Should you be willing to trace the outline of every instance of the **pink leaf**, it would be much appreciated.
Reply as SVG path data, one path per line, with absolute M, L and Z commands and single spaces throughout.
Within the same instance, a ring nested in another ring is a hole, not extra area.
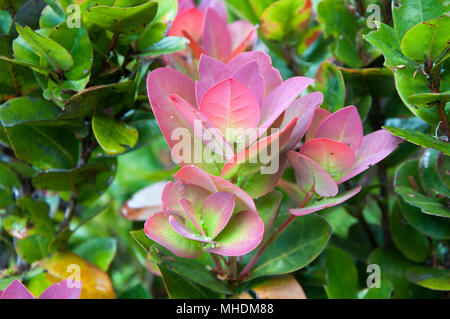
M 9 284 L 0 296 L 0 299 L 34 299 L 34 297 L 28 290 L 19 280 L 15 279 L 11 284 Z
M 228 58 L 231 54 L 231 40 L 227 25 L 227 21 L 222 18 L 215 10 L 208 9 L 206 13 L 204 26 L 203 29 L 203 44 L 202 46 L 206 54 L 217 59 L 221 61 L 226 62 Z
M 168 33 L 169 36 L 184 36 L 183 31 L 189 34 L 194 40 L 198 42 L 202 36 L 203 32 L 204 19 L 204 15 L 199 9 L 195 8 L 190 8 L 178 14 L 174 20 L 172 24 Z
M 342 183 L 366 170 L 366 169 L 382 160 L 395 150 L 397 147 L 403 140 L 394 136 L 385 130 L 378 130 L 363 137 L 362 143 L 356 154 L 356 160 L 351 170 L 338 180 L 338 183 Z
M 322 138 L 320 139 L 314 139 L 304 143 L 300 149 L 300 153 L 308 157 L 317 163 L 333 177 L 339 175 L 351 167 L 355 161 L 355 155 L 353 150 L 346 144 L 327 139 Z
M 146 222 L 144 226 L 144 230 L 147 236 L 154 241 L 162 245 L 178 256 L 188 258 L 198 258 L 202 253 L 202 247 L 201 243 L 184 237 L 177 233 L 172 227 L 169 222 L 169 217 L 171 214 L 159 212 L 150 217 Z
M 206 14 L 207 10 L 213 10 L 221 17 L 223 21 L 227 22 L 228 21 L 228 17 L 227 10 L 225 4 L 222 0 L 202 0 L 199 5 L 199 9 L 204 13 Z
M 46 289 L 39 297 L 39 299 L 78 299 L 81 293 L 81 287 L 82 283 L 74 281 L 67 279 L 57 283 L 53 284 Z
M 250 52 L 244 52 L 240 54 L 228 62 L 227 65 L 233 73 L 241 67 L 241 66 L 253 61 L 257 63 L 259 67 L 259 71 L 264 80 L 264 90 L 265 88 L 264 96 L 267 97 L 276 87 L 282 83 L 281 75 L 277 69 L 272 66 L 271 60 L 270 56 L 265 53 L 261 51 L 254 51 Z
M 219 83 L 206 92 L 202 99 L 200 106 L 200 111 L 211 123 L 217 127 L 228 140 L 226 133 L 227 129 L 241 129 L 256 128 L 259 120 L 259 107 L 258 102 L 255 97 L 249 89 L 237 81 L 232 79 L 228 79 Z
M 227 256 L 238 256 L 246 254 L 256 248 L 261 241 L 264 233 L 264 223 L 255 211 L 244 211 L 234 214 L 225 228 L 214 240 L 219 244 L 215 247 L 205 249 L 205 251 Z
M 272 124 L 297 98 L 307 86 L 309 86 L 314 80 L 309 78 L 303 77 L 294 77 L 285 81 L 275 88 L 270 95 L 266 97 L 264 101 L 261 109 L 260 126 L 263 130 L 269 128 Z
M 305 140 L 308 141 L 314 138 L 318 128 L 325 118 L 326 118 L 332 114 L 326 110 L 322 108 L 316 108 L 315 111 L 313 118 L 309 127 L 306 134 Z
M 162 212 L 169 213 L 175 211 L 180 212 L 184 211 L 179 202 L 180 199 L 184 198 L 188 200 L 199 208 L 201 204 L 209 194 L 209 191 L 199 186 L 192 184 L 186 184 L 175 178 L 175 182 L 169 182 L 163 190 L 161 198 L 162 206 Z
M 195 7 L 195 2 L 194 4 L 193 0 L 178 0 L 178 14 L 179 14 L 184 11 L 191 8 Z
M 361 189 L 361 185 L 355 188 L 337 196 L 333 197 L 325 198 L 319 201 L 313 202 L 313 203 L 302 208 L 292 209 L 289 210 L 291 214 L 298 216 L 302 216 L 308 214 L 330 207 L 335 206 L 342 203 L 357 194 Z
M 320 166 L 315 162 L 309 158 L 297 152 L 290 151 L 288 154 L 289 161 L 295 170 L 297 184 L 302 192 L 307 193 L 315 192 L 322 196 L 327 197 L 335 196 L 338 192 L 338 186 L 331 176 Z
M 296 147 L 300 142 L 306 131 L 310 125 L 317 106 L 321 104 L 323 100 L 323 95 L 319 92 L 314 92 L 301 97 L 292 103 L 285 112 L 281 126 L 284 127 L 292 118 L 297 117 L 298 119 L 296 126 L 294 129 L 289 141 L 283 149 L 290 150 Z
M 233 79 L 238 81 L 244 85 L 251 90 L 253 94 L 256 98 L 260 107 L 262 106 L 262 102 L 264 97 L 264 81 L 262 77 L 259 72 L 259 65 L 254 61 L 244 65 L 235 72 L 232 77 Z
M 147 81 L 147 89 L 150 103 L 154 114 L 160 128 L 171 150 L 178 140 L 172 140 L 172 135 L 173 131 L 182 128 L 190 129 L 189 126 L 170 100 L 170 95 L 175 94 L 181 97 L 190 103 L 195 105 L 194 82 L 189 78 L 180 72 L 169 68 L 159 68 L 149 74 Z M 181 164 L 184 163 L 180 157 L 175 159 Z
M 357 110 L 355 106 L 348 106 L 337 111 L 326 118 L 320 125 L 315 135 L 315 138 L 326 138 L 344 143 L 350 146 L 355 151 L 360 147 L 363 136 L 363 132 L 362 123 Z
M 233 194 L 225 192 L 219 192 L 211 195 L 205 200 L 202 206 L 202 214 L 203 226 L 206 232 L 207 236 L 213 239 L 222 231 L 227 224 L 230 219 L 234 209 L 235 203 Z
M 215 59 L 206 55 L 201 55 L 199 62 L 198 70 L 199 70 L 200 81 L 197 81 L 195 86 L 196 92 L 197 101 L 197 105 L 200 105 L 200 102 L 204 94 L 213 86 L 218 83 L 231 77 L 232 73 L 228 66 L 222 62 Z
M 201 219 L 200 212 L 201 202 L 197 202 L 195 206 L 194 207 L 193 203 L 188 200 L 184 198 L 179 200 L 179 203 L 186 217 L 186 222 L 190 223 L 193 227 L 194 226 L 201 235 L 205 235 L 203 229 L 201 225 Z
M 231 60 L 243 52 L 247 49 L 251 49 L 255 44 L 257 40 L 257 36 L 256 27 L 249 22 L 244 20 L 238 20 L 228 25 L 232 43 L 232 52 L 227 62 Z

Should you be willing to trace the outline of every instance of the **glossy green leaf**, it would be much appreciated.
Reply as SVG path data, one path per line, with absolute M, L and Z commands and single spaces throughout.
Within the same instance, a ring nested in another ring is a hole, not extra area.
M 13 237 L 17 239 L 23 239 L 27 237 L 28 233 L 27 221 L 28 221 L 26 217 L 23 217 L 15 215 L 10 215 L 3 220 L 3 224 L 4 230 L 8 233 Z
M 85 22 L 94 24 L 110 32 L 120 34 L 139 34 L 144 29 L 146 25 L 152 21 L 156 14 L 158 5 L 155 1 L 149 1 L 140 5 L 132 7 L 118 7 L 96 6 L 92 7 L 83 15 L 83 19 Z
M 273 191 L 255 200 L 255 204 L 259 215 L 262 220 L 263 220 L 264 224 L 264 232 L 265 232 L 264 236 L 267 236 L 273 223 L 278 212 L 282 197 L 281 193 L 277 191 Z
M 203 299 L 218 298 L 219 295 L 189 280 L 184 278 L 168 269 L 163 266 L 158 266 L 163 279 L 166 290 L 170 299 Z
M 393 22 L 397 37 L 400 41 L 408 30 L 421 22 L 437 18 L 445 13 L 444 2 L 441 0 L 403 0 L 400 2 L 393 4 L 392 9 Z
M 49 255 L 49 249 L 51 238 L 49 237 L 38 235 L 31 236 L 26 237 L 28 238 L 18 240 L 17 242 L 16 249 L 17 253 L 22 259 L 31 264 L 35 261 L 41 260 Z
M 450 17 L 445 15 L 437 19 L 427 21 L 417 25 L 407 31 L 401 41 L 401 49 L 404 55 L 410 59 L 423 63 L 426 61 L 437 61 L 448 48 L 448 43 L 450 40 Z
M 79 142 L 72 133 L 65 129 L 56 127 L 51 127 L 28 125 L 17 125 L 11 127 L 5 128 L 9 139 L 17 157 L 41 169 L 69 169 L 75 166 L 78 161 L 79 147 Z
M 332 112 L 336 111 L 343 107 L 345 102 L 345 85 L 343 76 L 341 71 L 332 64 L 328 62 L 323 62 L 318 69 L 315 78 L 315 88 L 323 93 L 324 97 L 324 100 L 321 106 Z
M 127 106 L 134 102 L 129 99 L 133 96 L 134 90 L 134 85 L 133 81 L 124 81 L 117 83 L 90 87 L 76 94 L 69 99 L 65 101 L 64 108 L 64 114 L 62 114 L 61 118 L 68 119 L 88 116 L 94 113 L 99 113 L 106 108 L 118 105 L 122 107 Z
M 337 59 L 352 67 L 361 67 L 362 65 L 356 40 L 359 27 L 355 18 L 342 1 L 329 0 L 325 0 L 320 2 L 317 9 L 319 21 L 325 24 L 326 28 L 326 35 L 333 35 L 337 42 L 334 50 L 334 54 Z
M 93 49 L 87 33 L 84 28 L 68 28 L 66 21 L 64 21 L 50 31 L 49 38 L 57 42 L 67 50 L 72 55 L 74 63 L 73 67 L 68 71 L 64 73 L 65 77 L 70 80 L 79 80 L 85 78 L 90 72 L 93 62 Z
M 154 245 L 151 249 L 149 256 L 150 260 L 156 263 L 160 269 L 164 267 L 172 271 L 188 280 L 193 282 L 193 283 L 201 285 L 217 293 L 230 294 L 231 292 L 226 286 L 209 271 L 207 270 L 207 266 L 196 260 L 188 259 L 175 256 L 162 246 L 158 245 Z
M 411 104 L 421 106 L 434 107 L 437 103 L 441 101 L 445 103 L 450 100 L 450 92 L 446 92 L 444 93 L 422 93 L 410 95 L 407 99 L 407 102 Z
M 450 144 L 439 140 L 432 136 L 421 133 L 411 129 L 404 129 L 386 126 L 384 128 L 394 135 L 402 138 L 410 142 L 425 148 L 433 148 L 443 152 L 443 153 L 450 156 Z
M 446 218 L 439 217 L 426 214 L 422 213 L 420 209 L 410 205 L 406 204 L 403 200 L 399 200 L 400 208 L 403 215 L 410 225 L 418 231 L 430 237 L 437 239 L 450 239 L 450 220 Z
M 423 287 L 435 290 L 450 291 L 450 271 L 447 269 L 440 269 L 424 267 L 414 266 L 416 267 L 409 267 L 406 271 L 406 278 L 412 282 Z
M 325 262 L 324 266 L 326 272 L 327 284 L 325 288 L 327 294 L 330 299 L 352 299 L 356 298 L 358 291 L 358 273 L 355 265 L 352 259 L 348 253 L 342 249 L 332 247 L 334 248 L 328 248 L 325 252 Z
M 18 97 L 10 100 L 0 106 L 0 120 L 3 126 L 7 127 L 24 123 L 28 123 L 32 124 L 49 122 L 52 121 L 56 121 L 61 111 L 55 104 L 42 98 L 28 97 Z
M 105 271 L 107 271 L 111 263 L 115 256 L 117 249 L 117 240 L 113 238 L 103 237 L 105 238 L 92 238 L 84 242 L 72 251 L 85 259 L 96 265 Z
M 138 55 L 145 56 L 150 56 L 155 57 L 161 55 L 168 54 L 184 50 L 190 41 L 183 37 L 167 36 L 162 39 L 156 43 L 155 43 L 149 47 L 141 49 L 141 53 Z
M 388 280 L 381 280 L 379 289 L 378 287 L 373 287 L 368 289 L 366 294 L 364 295 L 363 299 L 389 299 L 392 294 L 393 290 L 393 286 L 391 282 Z
M 88 185 L 85 184 L 91 184 L 95 179 L 96 174 L 109 170 L 108 166 L 101 163 L 91 164 L 68 170 L 52 170 L 39 173 L 32 178 L 33 185 L 38 189 L 58 191 L 73 191 L 78 189 L 82 189 Z
M 292 272 L 306 266 L 316 258 L 326 246 L 331 235 L 331 228 L 323 217 L 312 215 L 297 217 L 292 223 L 268 248 L 263 254 L 255 266 L 250 274 L 249 279 L 256 278 L 262 276 L 283 274 Z
M 123 153 L 127 148 L 125 147 L 132 147 L 138 142 L 138 131 L 134 127 L 121 123 L 115 121 L 115 120 L 103 115 L 97 115 L 93 117 L 92 126 L 96 139 L 105 152 L 113 155 Z
M 42 36 L 34 32 L 31 28 L 27 27 L 21 27 L 20 25 L 16 25 L 17 30 L 21 37 L 28 43 L 35 53 L 45 60 L 47 64 L 55 70 L 60 70 L 67 71 L 71 69 L 74 64 L 74 61 L 70 53 L 62 46 L 55 41 L 48 38 Z
M 398 201 L 394 206 L 390 213 L 390 219 L 389 217 L 391 231 L 393 240 L 398 249 L 409 259 L 416 262 L 424 262 L 430 254 L 429 247 L 429 242 L 426 236 L 418 232 L 409 225 L 403 217 Z
M 436 197 L 428 196 L 424 194 L 418 174 L 418 160 L 412 160 L 405 163 L 398 168 L 396 172 L 394 182 L 395 192 L 401 196 L 405 202 L 421 209 L 423 213 L 443 217 L 450 217 L 450 211 L 445 205 L 445 201 Z
M 430 148 L 425 150 L 419 161 L 419 174 L 424 190 L 428 193 L 435 195 L 441 195 L 445 197 L 450 197 L 450 190 L 441 179 L 438 172 L 438 160 L 445 162 L 450 162 L 450 157 L 445 155 L 434 149 Z

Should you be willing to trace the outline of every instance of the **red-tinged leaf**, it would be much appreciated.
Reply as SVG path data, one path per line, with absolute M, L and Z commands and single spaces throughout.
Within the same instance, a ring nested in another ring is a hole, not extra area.
M 355 153 L 347 144 L 327 139 L 322 138 L 318 139 L 314 139 L 304 143 L 300 149 L 300 153 L 308 157 L 317 163 L 333 177 L 341 174 L 350 168 L 355 162 Z
M 337 111 L 323 120 L 316 132 L 315 138 L 325 138 L 344 143 L 350 146 L 355 152 L 360 147 L 363 137 L 363 132 L 362 123 L 357 110 L 355 106 L 348 106 Z
M 256 211 L 242 211 L 232 216 L 229 222 L 225 228 L 215 239 L 218 244 L 213 247 L 204 250 L 206 251 L 226 256 L 238 256 L 243 255 L 251 251 L 257 247 L 261 241 L 264 233 L 264 224 Z
M 305 140 L 308 141 L 314 138 L 318 128 L 325 118 L 326 118 L 332 114 L 328 111 L 322 108 L 316 108 L 315 111 L 312 121 L 310 125 L 306 134 Z
M 231 54 L 231 41 L 230 34 L 228 30 L 227 21 L 222 18 L 215 10 L 207 9 L 205 19 L 203 30 L 202 46 L 206 54 L 217 59 L 221 61 L 226 62 Z
M 255 44 L 257 40 L 257 36 L 256 27 L 249 22 L 244 20 L 238 20 L 229 25 L 228 26 L 231 38 L 232 44 L 232 52 L 230 56 L 227 61 L 227 62 L 231 60 L 243 52 L 247 49 L 251 49 Z
M 205 200 L 202 206 L 202 213 L 203 227 L 206 233 L 209 238 L 215 239 L 218 234 L 223 230 L 228 223 L 232 215 L 235 206 L 235 202 L 233 194 L 225 192 L 219 192 L 211 195 Z
M 231 77 L 233 73 L 231 71 L 227 65 L 220 61 L 206 55 L 201 55 L 199 62 L 198 69 L 200 80 L 196 82 L 195 89 L 196 89 L 197 105 L 200 105 L 201 100 L 204 94 L 212 87 L 216 84 Z
M 207 91 L 203 97 L 200 106 L 200 111 L 212 124 L 216 126 L 229 141 L 237 138 L 236 133 L 236 129 L 251 129 L 256 128 L 259 121 L 259 116 L 260 110 L 258 102 L 253 94 L 249 89 L 239 82 L 233 79 L 229 79 L 219 83 Z M 231 133 L 232 136 L 228 138 L 227 133 Z M 231 129 L 231 132 L 227 132 L 227 129 Z
M 186 238 L 177 233 L 172 227 L 169 222 L 169 217 L 171 214 L 159 212 L 150 217 L 145 223 L 144 230 L 147 236 L 154 241 L 162 245 L 178 256 L 188 258 L 198 258 L 202 253 L 202 246 L 200 242 Z
M 259 71 L 259 65 L 254 61 L 242 66 L 232 75 L 233 79 L 238 81 L 247 87 L 253 94 L 256 98 L 261 108 L 264 96 L 264 81 Z
M 271 60 L 270 56 L 265 53 L 261 51 L 253 51 L 251 52 L 245 52 L 237 56 L 229 61 L 227 65 L 232 72 L 234 72 L 242 66 L 250 62 L 254 61 L 258 64 L 260 73 L 264 80 L 264 89 L 265 91 L 264 96 L 266 97 L 277 87 L 282 83 L 282 79 L 280 74 L 278 70 L 272 66 Z
M 281 126 L 284 127 L 292 118 L 297 117 L 298 119 L 297 123 L 293 131 L 289 141 L 284 147 L 285 150 L 290 150 L 296 147 L 300 142 L 311 123 L 317 107 L 322 103 L 323 99 L 323 95 L 319 92 L 314 92 L 301 97 L 292 103 L 285 112 Z
M 0 299 L 34 299 L 34 297 L 28 290 L 19 280 L 15 279 L 11 284 L 9 284 L 0 296 Z
M 354 196 L 361 190 L 361 185 L 355 188 L 339 195 L 335 197 L 329 197 L 312 203 L 302 208 L 292 209 L 289 210 L 291 214 L 298 216 L 302 216 L 308 214 L 330 207 L 335 206 L 342 203 L 350 198 Z
M 297 184 L 301 191 L 307 194 L 310 193 L 315 192 L 322 196 L 327 197 L 337 196 L 338 190 L 338 186 L 331 176 L 319 165 L 308 157 L 296 152 L 290 151 L 288 154 L 289 160 L 295 171 Z
M 66 279 L 58 283 L 53 284 L 44 291 L 39 297 L 39 299 L 79 299 L 81 292 L 82 283 L 75 282 L 71 280 Z
M 266 129 L 270 127 L 275 120 L 281 115 L 314 80 L 306 77 L 294 77 L 285 81 L 275 88 L 265 99 L 261 108 L 260 125 L 261 129 Z
M 363 137 L 362 143 L 356 154 L 356 159 L 354 164 L 350 170 L 343 176 L 339 178 L 338 183 L 342 183 L 366 170 L 367 169 L 382 160 L 395 150 L 397 147 L 403 140 L 394 136 L 385 130 L 378 130 Z
M 179 13 L 173 22 L 169 31 L 168 36 L 184 36 L 183 31 L 189 34 L 195 41 L 199 41 L 202 36 L 203 32 L 204 20 L 204 15 L 199 9 L 195 8 L 191 8 L 186 10 Z

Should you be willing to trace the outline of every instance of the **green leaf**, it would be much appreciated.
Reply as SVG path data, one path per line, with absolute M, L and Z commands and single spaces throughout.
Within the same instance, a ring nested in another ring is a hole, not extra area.
M 446 12 L 442 0 L 403 0 L 392 6 L 392 11 L 394 26 L 398 40 L 400 41 L 408 30 L 421 22 L 437 18 Z
M 405 129 L 387 126 L 382 128 L 384 128 L 394 135 L 402 138 L 412 143 L 420 146 L 424 148 L 433 148 L 438 150 L 442 152 L 447 155 L 450 155 L 450 143 L 443 142 L 432 136 L 427 135 L 416 131 L 411 129 Z
M 78 160 L 79 155 L 79 142 L 72 133 L 65 129 L 56 127 L 51 127 L 27 125 L 18 125 L 5 128 L 12 146 L 17 157 L 31 164 L 36 167 L 43 169 L 69 169 L 75 166 Z
M 391 282 L 388 280 L 381 280 L 379 288 L 375 287 L 369 288 L 363 298 L 364 299 L 389 299 L 392 294 L 393 290 L 393 286 Z
M 164 23 L 160 22 L 155 22 L 148 25 L 145 30 L 139 37 L 136 41 L 136 49 L 140 52 L 144 51 L 148 48 L 152 46 L 156 43 L 160 41 L 164 38 L 164 30 L 165 32 L 167 26 Z
M 280 0 L 272 3 L 266 8 L 264 10 L 261 15 L 261 26 L 262 32 L 268 39 L 275 40 L 286 40 L 293 37 L 297 37 L 306 31 L 311 15 L 311 4 L 310 0 Z
M 390 219 L 389 217 L 391 231 L 393 240 L 398 249 L 409 259 L 418 263 L 423 262 L 426 260 L 430 253 L 428 240 L 426 236 L 414 230 L 403 218 L 398 202 L 397 201 L 390 213 Z
M 315 88 L 320 91 L 324 94 L 324 100 L 321 106 L 332 112 L 336 111 L 343 107 L 345 102 L 345 85 L 343 76 L 341 71 L 332 64 L 328 62 L 323 62 L 318 69 L 315 77 L 316 81 L 315 84 Z
M 352 67 L 358 68 L 362 66 L 362 62 L 359 55 L 359 51 L 356 42 L 357 34 L 359 31 L 358 23 L 353 15 L 342 1 L 329 0 L 325 0 L 320 2 L 317 9 L 318 13 L 318 17 L 321 22 L 325 24 L 326 28 L 326 35 L 333 35 L 337 42 L 334 50 L 334 54 L 337 59 Z
M 144 230 L 134 230 L 136 231 L 131 231 L 130 234 L 135 241 L 144 249 L 146 253 L 148 253 L 153 245 L 156 244 L 153 240 L 152 240 L 145 234 Z
M 38 234 L 44 236 L 54 236 L 55 232 L 55 225 L 53 221 L 49 215 L 49 206 L 46 202 L 35 200 L 28 196 L 26 196 L 18 199 L 16 202 L 17 207 L 19 207 L 27 213 L 28 221 L 31 227 L 28 233 L 30 235 Z
M 49 237 L 38 235 L 34 235 L 32 236 L 28 236 L 27 238 L 18 240 L 16 247 L 17 254 L 24 260 L 28 263 L 32 263 L 48 256 L 49 254 L 49 249 L 51 238 Z
M 83 189 L 83 187 L 95 181 L 95 176 L 102 172 L 109 171 L 109 167 L 107 165 L 100 163 L 95 164 L 89 164 L 77 168 L 66 170 L 52 170 L 39 173 L 32 178 L 32 183 L 36 188 L 45 190 L 62 191 L 79 191 Z
M 177 257 L 160 245 L 154 245 L 151 249 L 149 256 L 150 260 L 156 263 L 161 270 L 164 267 L 183 277 L 187 280 L 192 281 L 193 283 L 201 285 L 217 293 L 227 294 L 231 294 L 231 291 L 225 286 L 223 282 L 216 278 L 207 268 L 204 264 L 196 260 Z
M 265 235 L 263 236 L 267 236 L 278 212 L 279 207 L 282 199 L 282 194 L 277 191 L 273 191 L 255 200 L 255 204 L 259 215 L 262 220 L 264 223 L 264 227 Z
M 445 15 L 437 19 L 426 21 L 411 28 L 404 36 L 401 41 L 401 49 L 404 55 L 410 59 L 423 63 L 427 61 L 431 61 L 436 62 L 448 48 L 448 43 L 450 39 L 450 17 Z
M 22 27 L 17 24 L 16 27 L 18 32 L 23 39 L 28 43 L 35 53 L 45 60 L 47 64 L 51 66 L 55 70 L 60 70 L 67 71 L 71 69 L 74 64 L 74 61 L 70 53 L 62 46 L 55 41 L 48 38 L 42 36 L 36 33 L 30 28 L 26 26 Z
M 334 248 L 328 248 L 325 252 L 325 262 L 324 266 L 326 272 L 327 284 L 325 288 L 327 294 L 330 299 L 353 299 L 357 297 L 358 289 L 358 273 L 355 265 L 352 259 L 348 253 L 342 249 L 332 247 Z
M 8 167 L 3 164 L 0 164 L 0 209 L 5 208 L 10 205 L 13 204 L 13 200 L 14 196 L 13 195 L 14 189 L 20 189 L 20 183 L 17 177 Z
M 249 279 L 255 278 L 268 275 L 275 275 L 289 273 L 304 267 L 314 260 L 326 246 L 331 235 L 331 228 L 323 217 L 312 215 L 307 215 L 296 218 L 292 223 L 268 248 L 263 254 L 255 266 L 250 274 Z
M 413 206 L 420 208 L 423 213 L 443 217 L 450 217 L 449 209 L 445 206 L 444 201 L 438 198 L 425 195 L 423 191 L 418 173 L 418 160 L 412 160 L 405 163 L 398 168 L 395 175 L 394 182 L 395 192 L 399 194 L 403 199 L 404 201 Z
M 93 49 L 87 33 L 84 28 L 68 28 L 66 21 L 64 21 L 50 31 L 49 38 L 57 42 L 61 45 L 72 55 L 74 63 L 73 67 L 68 71 L 63 74 L 68 80 L 80 80 L 89 75 L 93 62 Z
M 400 47 L 400 42 L 397 38 L 394 29 L 384 23 L 380 23 L 379 28 L 375 31 L 370 32 L 369 34 L 365 35 L 365 39 L 369 42 L 376 47 L 381 50 L 385 58 L 385 65 L 391 68 L 400 67 L 409 65 L 409 61 L 402 53 Z
M 134 85 L 133 81 L 123 81 L 123 82 L 91 87 L 80 92 L 65 101 L 64 108 L 64 114 L 60 117 L 64 119 L 69 119 L 89 116 L 95 113 L 99 113 L 106 108 L 118 105 L 122 107 L 132 105 L 133 101 L 132 97 L 134 97 Z
M 10 100 L 0 106 L 0 120 L 3 126 L 7 127 L 25 123 L 33 123 L 33 124 L 45 122 L 56 121 L 61 111 L 56 105 L 49 101 L 42 98 L 30 97 L 19 97 Z
M 381 280 L 390 280 L 394 288 L 392 298 L 411 298 L 410 288 L 411 284 L 405 277 L 405 272 L 407 268 L 415 264 L 405 258 L 400 254 L 392 250 L 388 251 L 378 248 L 370 254 L 368 260 L 368 264 L 376 264 L 380 267 L 381 271 Z
M 446 92 L 442 93 L 422 93 L 410 95 L 407 99 L 407 102 L 414 105 L 420 106 L 431 107 L 440 102 L 441 100 L 444 104 L 445 103 L 450 100 L 450 92 Z
M 126 150 L 126 146 L 131 148 L 138 142 L 138 131 L 134 127 L 121 123 L 115 121 L 115 120 L 103 115 L 95 115 L 92 120 L 92 126 L 96 139 L 105 152 L 112 155 L 120 154 Z
M 450 220 L 446 218 L 439 217 L 426 214 L 422 213 L 420 209 L 410 205 L 406 204 L 403 200 L 399 200 L 401 211 L 403 215 L 410 225 L 417 230 L 427 236 L 437 239 L 450 239 Z
M 445 197 L 450 197 L 450 190 L 441 179 L 438 170 L 438 160 L 446 163 L 450 162 L 450 158 L 436 150 L 431 148 L 425 150 L 419 161 L 419 175 L 424 189 L 427 193 L 432 194 L 437 196 L 441 195 Z
M 42 10 L 41 16 L 39 20 L 39 25 L 41 29 L 50 28 L 50 29 L 54 27 L 63 22 L 65 22 L 65 18 L 64 14 L 60 15 L 49 5 Z
M 152 21 L 156 14 L 158 5 L 155 1 L 148 1 L 141 5 L 130 7 L 118 7 L 96 6 L 90 8 L 83 16 L 83 20 L 87 23 L 91 23 L 96 25 L 105 30 L 118 34 L 130 35 L 131 34 L 138 34 L 144 29 L 146 25 Z
M 240 18 L 249 20 L 252 24 L 256 24 L 259 23 L 259 17 L 250 3 L 253 0 L 227 0 L 227 4 L 233 12 L 237 14 Z M 255 0 L 259 3 L 261 1 L 259 0 Z
M 169 298 L 174 299 L 208 299 L 213 298 L 215 299 L 219 297 L 219 295 L 210 291 L 179 275 L 169 270 L 163 266 L 158 266 L 159 271 L 160 270 L 165 287 L 168 294 Z
M 13 237 L 19 239 L 23 239 L 27 237 L 28 233 L 27 221 L 28 221 L 26 217 L 23 217 L 15 215 L 10 215 L 4 219 L 3 222 L 3 226 L 6 232 L 7 232 Z
M 450 291 L 450 271 L 447 269 L 440 269 L 424 267 L 414 266 L 416 267 L 409 267 L 406 271 L 406 278 L 412 282 L 423 287 L 435 290 L 446 291 Z
M 80 245 L 75 248 L 73 252 L 79 255 L 85 259 L 96 265 L 105 271 L 107 271 L 116 253 L 117 249 L 117 240 L 113 238 L 108 238 L 92 238 L 84 242 Z
M 144 287 L 143 285 L 139 283 L 133 287 L 127 290 L 118 296 L 118 299 L 152 299 L 150 294 L 149 293 Z
M 168 54 L 184 50 L 190 41 L 183 37 L 167 36 L 160 40 L 159 42 L 155 43 L 149 47 L 141 49 L 139 56 L 149 56 L 154 57 L 166 54 Z

